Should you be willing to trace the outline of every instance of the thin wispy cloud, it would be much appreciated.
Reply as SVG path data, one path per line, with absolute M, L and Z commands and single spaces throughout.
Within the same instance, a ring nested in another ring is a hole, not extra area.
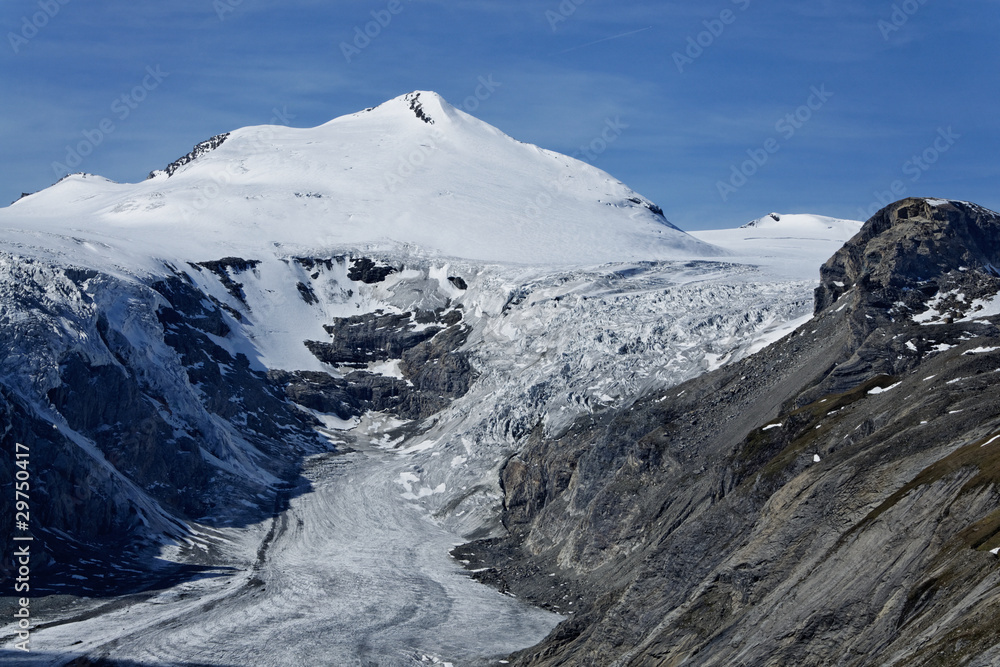
M 558 52 L 552 55 L 562 55 L 581 49 L 607 42 L 619 39 L 647 31 L 653 29 L 653 25 L 645 28 L 640 29 L 596 40 Z

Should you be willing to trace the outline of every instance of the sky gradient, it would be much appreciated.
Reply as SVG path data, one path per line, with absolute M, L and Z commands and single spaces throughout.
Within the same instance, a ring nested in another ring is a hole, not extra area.
M 774 211 L 861 219 L 884 203 L 910 195 L 964 199 L 1000 210 L 1000 50 L 1000 0 L 865 0 L 724 0 L 683 2 L 390 0 L 324 2 L 304 0 L 179 0 L 171 3 L 85 2 L 78 0 L 10 0 L 2 8 L 4 39 L 0 49 L 0 203 L 49 186 L 68 171 L 85 171 L 128 182 L 141 180 L 210 136 L 244 126 L 269 123 L 311 127 L 414 90 L 436 90 L 452 103 L 520 140 L 588 160 L 659 204 L 668 218 L 683 229 L 729 228 Z

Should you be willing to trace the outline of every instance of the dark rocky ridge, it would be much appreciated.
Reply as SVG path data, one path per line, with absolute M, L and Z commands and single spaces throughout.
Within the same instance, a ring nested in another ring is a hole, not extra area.
M 378 263 L 371 259 L 363 257 L 353 259 L 348 275 L 351 280 L 362 282 L 368 284 L 375 284 L 383 281 L 390 275 L 397 272 L 396 268 L 392 266 Z
M 331 324 L 323 326 L 333 339 L 329 342 L 306 341 L 306 345 L 321 361 L 334 365 L 365 365 L 370 362 L 400 358 L 403 352 L 433 337 L 443 329 L 437 326 L 417 327 L 419 323 L 412 312 L 392 314 L 380 310 L 372 313 L 337 319 Z
M 256 260 L 248 260 L 236 257 L 228 257 L 218 260 L 191 264 L 192 267 L 198 269 L 204 268 L 214 273 L 232 296 L 245 305 L 245 297 L 242 284 L 234 280 L 232 276 L 244 272 L 254 270 L 260 263 Z
M 406 100 L 410 103 L 409 107 L 414 113 L 418 119 L 428 124 L 434 124 L 434 120 L 426 114 L 420 101 L 420 93 L 411 93 L 406 96 Z
M 229 132 L 214 136 L 207 140 L 199 143 L 195 145 L 191 152 L 179 158 L 165 167 L 163 170 L 150 172 L 146 180 L 152 178 L 164 172 L 169 177 L 173 175 L 179 168 L 212 151 L 219 147 L 229 138 L 230 134 Z
M 502 470 L 507 538 L 461 546 L 455 552 L 482 580 L 570 616 L 543 643 L 510 658 L 519 665 L 993 665 L 1000 661 L 1000 636 L 994 623 L 1000 608 L 1000 571 L 994 550 L 1000 546 L 1000 316 L 976 316 L 972 298 L 950 300 L 951 321 L 925 326 L 911 321 L 951 292 L 985 296 L 1000 291 L 995 269 L 1000 216 L 972 205 L 909 199 L 883 209 L 823 269 L 815 318 L 790 336 L 754 356 L 628 406 L 583 420 L 554 441 L 537 434 Z

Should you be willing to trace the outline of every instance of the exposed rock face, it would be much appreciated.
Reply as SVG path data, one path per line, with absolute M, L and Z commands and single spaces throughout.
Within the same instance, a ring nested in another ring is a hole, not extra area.
M 429 327 L 419 328 L 413 313 L 391 314 L 378 312 L 338 319 L 332 324 L 324 327 L 332 338 L 331 342 L 307 342 L 307 346 L 320 360 L 333 365 L 365 365 L 369 362 L 400 358 L 403 352 L 431 338 L 441 331 L 440 327 Z
M 151 172 L 147 178 L 149 179 L 164 173 L 169 177 L 173 175 L 179 168 L 214 150 L 223 144 L 230 135 L 229 132 L 214 136 L 207 140 L 195 145 L 192 151 L 166 166 L 165 169 Z
M 371 259 L 365 257 L 361 257 L 353 260 L 348 276 L 352 280 L 362 282 L 368 284 L 375 284 L 383 281 L 390 275 L 397 272 L 396 268 L 392 266 L 378 263 Z
M 420 94 L 417 92 L 406 95 L 406 100 L 410 103 L 409 108 L 413 111 L 417 118 L 428 124 L 434 124 L 434 120 L 426 114 L 420 101 Z
M 538 433 L 502 470 L 508 537 L 459 547 L 456 552 L 481 579 L 569 616 L 545 642 L 510 659 L 521 665 L 994 665 L 1000 658 L 1000 638 L 994 626 L 1000 607 L 1000 486 L 1000 321 L 996 270 L 1000 216 L 971 205 L 910 199 L 884 209 L 824 267 L 815 318 L 793 334 L 756 355 L 630 405 L 581 421 L 556 440 Z
M 203 267 L 213 272 L 220 280 L 230 294 L 240 302 L 245 302 L 241 284 L 231 277 L 231 273 L 238 273 L 252 270 L 260 263 L 256 261 L 235 257 L 227 257 L 220 260 L 211 261 L 193 265 L 197 268 Z
M 856 286 L 862 287 L 854 295 L 874 307 L 882 304 L 890 315 L 899 297 L 905 299 L 904 304 L 918 306 L 928 297 L 958 282 L 954 275 L 976 269 L 971 278 L 1000 276 L 1000 233 L 995 224 L 995 214 L 972 204 L 957 202 L 932 203 L 925 199 L 907 199 L 886 208 L 875 215 L 853 239 L 821 268 L 821 284 L 816 293 L 816 310 L 820 312 Z
M 103 593 L 156 582 L 139 570 L 150 554 L 143 551 L 164 536 L 183 536 L 185 520 L 198 520 L 205 524 L 254 522 L 271 515 L 283 486 L 297 479 L 303 455 L 332 449 L 314 430 L 314 420 L 290 403 L 278 386 L 252 367 L 245 355 L 224 350 L 218 342 L 230 336 L 235 320 L 223 306 L 195 287 L 185 274 L 169 275 L 143 284 L 89 271 L 48 267 L 25 260 L 8 262 L 0 289 L 6 309 L 0 330 L 4 351 L 0 407 L 4 415 L 3 452 L 13 452 L 17 442 L 31 451 L 31 508 L 35 565 L 47 584 L 69 586 L 81 560 L 95 562 L 115 559 L 105 567 L 128 567 L 131 573 L 102 581 L 91 577 L 82 592 Z M 12 494 L 4 494 L 0 508 L 13 521 Z M 3 466 L 0 484 L 12 484 L 13 467 Z M 10 563 L 10 543 L 0 547 L 3 563 Z
M 460 309 L 389 314 L 382 311 L 339 319 L 324 327 L 332 337 L 332 342 L 305 341 L 306 346 L 323 362 L 342 368 L 366 368 L 370 362 L 397 361 L 401 378 L 380 375 L 358 370 L 350 372 L 340 378 L 318 372 L 302 373 L 271 372 L 272 379 L 285 384 L 288 397 L 305 407 L 335 414 L 344 419 L 372 410 L 389 412 L 406 419 L 419 419 L 434 414 L 467 392 L 474 378 L 474 372 L 466 353 L 460 350 L 468 339 L 469 327 L 463 324 Z

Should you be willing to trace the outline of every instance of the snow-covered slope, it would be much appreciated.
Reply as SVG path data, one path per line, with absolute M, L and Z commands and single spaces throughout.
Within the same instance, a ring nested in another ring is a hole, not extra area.
M 149 270 L 149 256 L 173 262 L 209 260 L 231 255 L 308 254 L 345 247 L 418 248 L 422 253 L 481 260 L 552 266 L 714 255 L 718 250 L 678 230 L 664 218 L 659 208 L 606 173 L 580 161 L 512 139 L 495 128 L 455 108 L 433 92 L 414 92 L 312 129 L 265 126 L 243 128 L 203 143 L 191 154 L 138 184 L 119 184 L 97 176 L 77 173 L 0 211 L 3 246 L 20 252 L 29 247 L 41 255 L 63 254 L 94 268 L 138 264 Z
M 765 267 L 772 273 L 779 276 L 807 280 L 818 280 L 818 268 L 862 228 L 863 222 L 816 215 L 772 213 L 735 229 L 696 231 L 691 234 L 704 241 L 724 248 L 730 252 L 731 260 Z

